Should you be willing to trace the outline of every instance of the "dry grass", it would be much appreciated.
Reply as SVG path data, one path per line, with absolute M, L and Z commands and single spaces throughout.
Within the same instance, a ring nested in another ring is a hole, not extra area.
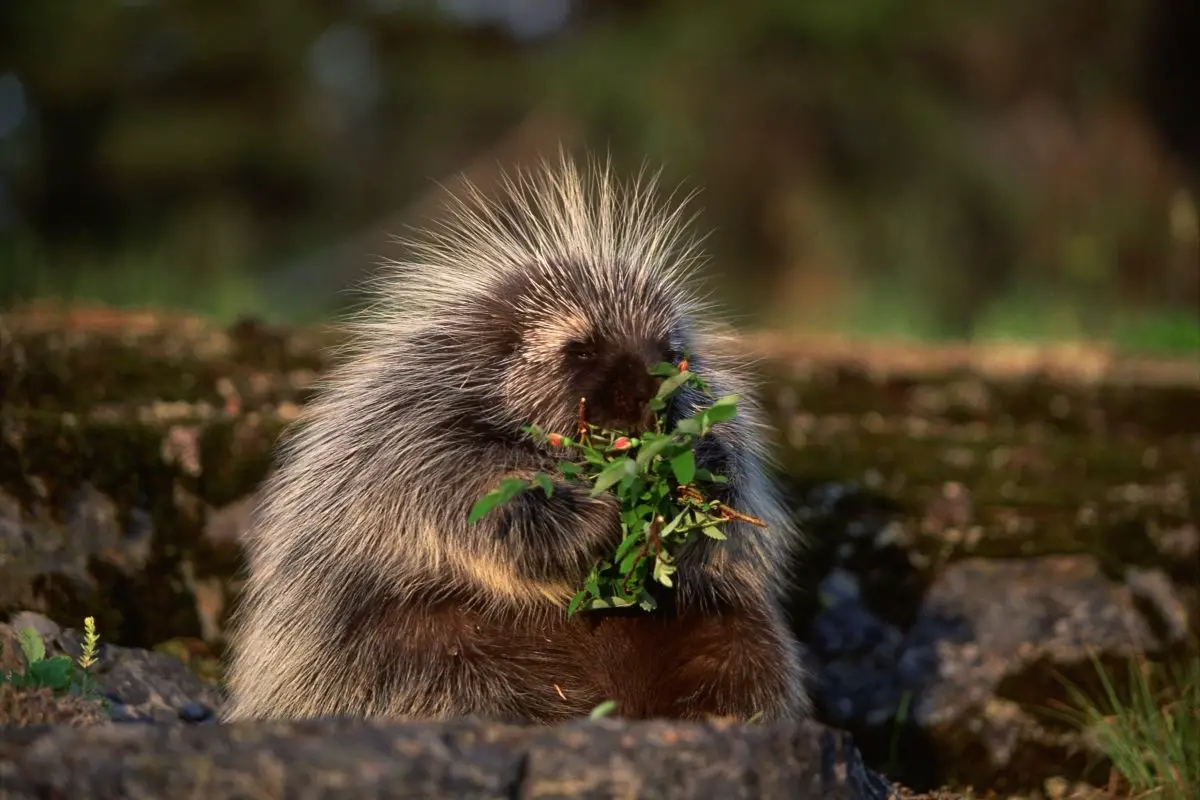
M 6 725 L 19 727 L 48 724 L 82 727 L 105 723 L 110 720 L 101 703 L 72 694 L 58 695 L 51 689 L 44 687 L 15 687 L 6 683 L 0 685 L 0 726 Z

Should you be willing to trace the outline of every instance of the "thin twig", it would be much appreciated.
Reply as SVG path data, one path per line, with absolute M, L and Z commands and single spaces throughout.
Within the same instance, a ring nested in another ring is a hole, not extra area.
M 723 518 L 729 521 L 736 520 L 747 522 L 761 528 L 767 528 L 767 522 L 750 515 L 740 512 L 725 504 L 714 500 L 714 504 Z M 688 499 L 701 504 L 708 502 L 700 492 L 694 488 L 689 486 L 680 487 L 680 494 L 684 499 Z
M 630 582 L 633 578 L 639 565 L 649 553 L 650 547 L 654 548 L 656 557 L 661 551 L 661 542 L 659 534 L 662 517 L 657 515 L 651 524 L 646 541 L 642 545 L 638 555 L 622 583 L 622 587 L 626 593 L 631 592 Z
M 577 421 L 577 430 L 578 436 L 581 442 L 586 441 L 588 436 L 588 426 L 585 419 L 586 397 L 581 397 L 578 404 Z

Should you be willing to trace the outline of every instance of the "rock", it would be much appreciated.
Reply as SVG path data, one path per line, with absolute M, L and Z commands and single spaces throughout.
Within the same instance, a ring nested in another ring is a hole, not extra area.
M 223 644 L 224 626 L 237 591 L 241 554 L 237 535 L 245 523 L 245 508 L 268 467 L 274 437 L 285 423 L 281 418 L 253 412 L 238 417 L 210 419 L 199 427 L 197 447 L 178 453 L 179 426 L 137 419 L 137 410 L 109 419 L 103 413 L 58 415 L 5 409 L 0 433 L 0 509 L 0 614 L 31 608 L 61 622 L 93 614 L 102 628 L 126 644 L 147 647 L 178 637 L 199 637 L 217 648 Z
M 1164 629 L 1163 633 L 1169 641 L 1179 641 L 1188 637 L 1195 624 L 1187 606 L 1169 577 L 1161 570 L 1153 570 L 1131 566 L 1125 571 L 1125 581 L 1135 598 L 1147 604 L 1146 613 L 1153 615 L 1152 622 L 1157 622 Z
M 296 399 L 299 384 L 307 384 L 324 363 L 324 345 L 340 342 L 344 335 L 323 329 L 278 331 L 244 326 L 226 328 L 211 321 L 176 313 L 134 312 L 105 309 L 32 309 L 12 312 L 0 317 L 0 384 L 6 388 L 5 403 L 17 407 L 83 410 L 105 403 L 132 401 L 140 403 L 205 403 L 218 408 L 235 404 L 241 408 Z
M 111 428 L 51 424 L 44 420 L 25 427 L 7 419 L 7 440 L 0 440 L 0 459 L 16 459 L 23 469 L 0 486 L 0 614 L 31 608 L 62 622 L 94 615 L 103 629 L 142 645 L 197 628 L 195 604 L 183 579 L 183 564 L 198 548 L 188 542 L 200 528 L 193 503 L 189 504 L 172 468 L 158 455 L 152 435 L 132 429 L 119 434 Z M 87 463 L 95 458 L 86 454 L 108 448 L 113 467 Z M 120 435 L 121 445 L 111 446 Z
M 205 531 L 206 538 L 215 544 L 238 546 L 246 533 L 251 526 L 255 509 L 259 499 L 257 494 L 251 494 L 208 513 Z
M 467 719 L 441 723 L 389 723 L 329 719 L 290 723 L 264 722 L 190 727 L 110 726 L 80 730 L 56 729 L 30 734 L 0 730 L 0 774 L 5 775 L 5 796 L 13 800 L 49 796 L 154 798 L 184 796 L 340 797 L 569 798 L 639 797 L 729 800 L 758 797 L 835 800 L 888 798 L 890 787 L 881 777 L 863 767 L 854 748 L 817 723 L 773 726 L 586 720 L 550 727 L 502 725 Z
M 94 615 L 102 628 L 126 644 L 149 647 L 177 637 L 200 637 L 219 648 L 236 586 L 230 583 L 240 564 L 236 540 L 224 533 L 232 527 L 220 518 L 209 526 L 206 515 L 240 508 L 265 475 L 277 433 L 294 417 L 325 361 L 323 345 L 336 342 L 321 331 L 281 331 L 245 324 L 228 328 L 184 315 L 106 310 L 37 308 L 0 315 L 0 573 L 0 615 L 31 607 L 61 622 Z M 234 532 L 244 523 L 232 519 Z
M 215 719 L 213 708 L 202 703 L 190 702 L 183 705 L 179 710 L 179 716 L 184 722 L 195 723 L 206 722 Z
M 91 671 L 108 706 L 36 690 L 14 702 L 15 694 L 0 692 L 0 769 L 7 799 L 63 793 L 79 796 L 163 797 L 193 792 L 223 796 L 258 792 L 268 796 L 374 796 L 391 791 L 394 796 L 494 797 L 499 796 L 606 797 L 634 791 L 644 797 L 706 797 L 887 798 L 890 785 L 866 767 L 850 739 L 815 722 L 769 727 L 718 721 L 708 724 L 581 722 L 556 728 L 506 726 L 465 719 L 437 725 L 334 720 L 293 723 L 215 724 L 222 699 L 218 690 L 194 677 L 178 660 L 162 654 L 102 643 Z M 45 634 L 47 656 L 79 657 L 82 636 L 30 611 L 13 618 Z M 0 623 L 0 643 L 9 656 L 17 651 L 16 628 Z M 68 727 L 94 730 L 89 738 L 70 738 Z M 185 729 L 212 732 L 198 737 L 179 733 Z
M 970 490 L 957 482 L 948 482 L 943 486 L 939 495 L 928 504 L 923 521 L 924 532 L 933 535 L 943 534 L 950 530 L 960 531 L 972 521 L 974 511 Z
M 834 568 L 820 585 L 821 609 L 814 617 L 806 638 L 816 664 L 816 696 L 825 720 L 854 732 L 870 758 L 879 758 L 881 749 L 900 754 L 890 777 L 923 787 L 926 780 L 955 781 L 996 790 L 1025 789 L 1074 769 L 1081 776 L 1098 755 L 1065 719 L 1056 719 L 1050 708 L 1071 698 L 1061 678 L 1089 688 L 1094 684 L 1093 653 L 1108 667 L 1161 652 L 1189 636 L 1178 591 L 1162 572 L 1129 569 L 1123 582 L 1105 574 L 1095 559 L 1085 554 L 1002 560 L 971 558 L 949 564 L 933 579 L 910 626 L 884 616 L 863 590 L 861 577 L 843 568 Z M 925 774 L 923 760 L 936 752 L 941 772 Z
M 1175 642 L 1160 638 L 1140 610 L 1130 587 L 1106 576 L 1090 556 L 1067 555 L 1013 560 L 968 559 L 948 566 L 931 587 L 915 626 L 905 636 L 904 654 L 926 664 L 927 672 L 912 709 L 917 724 L 930 736 L 942 757 L 973 778 L 975 785 L 1003 790 L 1014 775 L 1043 780 L 1062 773 L 1067 762 L 1081 769 L 1088 756 L 1083 739 L 1049 712 L 1056 700 L 1068 701 L 1069 693 L 1059 679 L 1083 682 L 1093 673 L 1092 654 L 1108 661 L 1128 661 L 1163 650 Z
M 1152 535 L 1156 547 L 1166 556 L 1177 560 L 1181 563 L 1194 563 L 1200 556 L 1200 526 L 1194 523 L 1185 523 L 1167 530 L 1155 530 Z
M 55 638 L 61 634 L 61 629 L 59 625 L 44 615 L 30 611 L 22 611 L 12 616 L 9 625 L 12 631 L 18 632 L 27 628 L 32 628 L 44 641 Z
M 219 711 L 224 698 L 219 689 L 202 681 L 177 659 L 163 654 L 105 643 L 102 630 L 96 663 L 91 667 L 99 692 L 108 700 L 112 719 L 118 721 L 202 722 L 214 717 Z M 44 638 L 48 657 L 64 654 L 76 661 L 81 654 L 82 632 L 67 629 Z M 11 624 L 0 624 L 0 645 L 9 653 L 19 652 L 16 635 L 19 628 Z M 21 627 L 29 626 L 45 630 L 53 630 L 53 622 L 27 612 L 15 617 Z
M 35 575 L 57 574 L 69 583 L 82 586 L 89 583 L 89 558 L 101 558 L 121 575 L 130 576 L 144 569 L 148 561 L 154 530 L 144 509 L 134 509 L 123 522 L 117 503 L 86 481 L 67 493 L 59 504 L 38 503 L 32 513 L 25 513 L 14 496 L 0 492 L 0 549 L 12 563 Z M 29 599 L 17 594 L 22 588 L 8 582 L 0 592 L 0 604 Z

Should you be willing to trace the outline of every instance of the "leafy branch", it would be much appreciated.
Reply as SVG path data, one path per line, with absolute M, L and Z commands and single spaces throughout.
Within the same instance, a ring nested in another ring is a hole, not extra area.
M 563 450 L 569 456 L 557 466 L 560 476 L 566 480 L 591 483 L 592 497 L 611 491 L 620 501 L 622 539 L 612 554 L 597 561 L 567 608 L 568 615 L 584 610 L 637 606 L 650 612 L 658 605 L 646 586 L 647 578 L 670 589 L 680 553 L 702 536 L 722 542 L 727 538 L 721 527 L 735 520 L 765 527 L 765 523 L 708 497 L 698 484 L 725 484 L 729 479 L 696 465 L 695 448 L 716 426 L 737 416 L 737 395 L 721 396 L 708 407 L 668 428 L 665 414 L 670 396 L 690 385 L 711 396 L 702 377 L 688 370 L 686 358 L 678 366 L 662 362 L 649 371 L 663 380 L 649 407 L 655 412 L 653 429 L 639 437 L 597 427 L 586 420 L 586 400 L 581 398 L 574 436 L 527 426 L 524 430 L 538 441 Z M 507 478 L 476 502 L 467 519 L 472 525 L 492 510 L 526 490 L 541 488 L 549 498 L 555 484 L 550 476 L 539 472 L 530 479 Z

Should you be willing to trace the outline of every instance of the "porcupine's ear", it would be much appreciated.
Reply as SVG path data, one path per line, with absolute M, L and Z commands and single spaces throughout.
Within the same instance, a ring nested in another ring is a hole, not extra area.
M 515 275 L 503 280 L 489 291 L 483 294 L 478 310 L 478 318 L 468 322 L 477 328 L 471 334 L 477 337 L 486 352 L 487 357 L 499 361 L 511 358 L 521 346 L 524 332 L 518 310 L 526 290 L 525 282 Z

